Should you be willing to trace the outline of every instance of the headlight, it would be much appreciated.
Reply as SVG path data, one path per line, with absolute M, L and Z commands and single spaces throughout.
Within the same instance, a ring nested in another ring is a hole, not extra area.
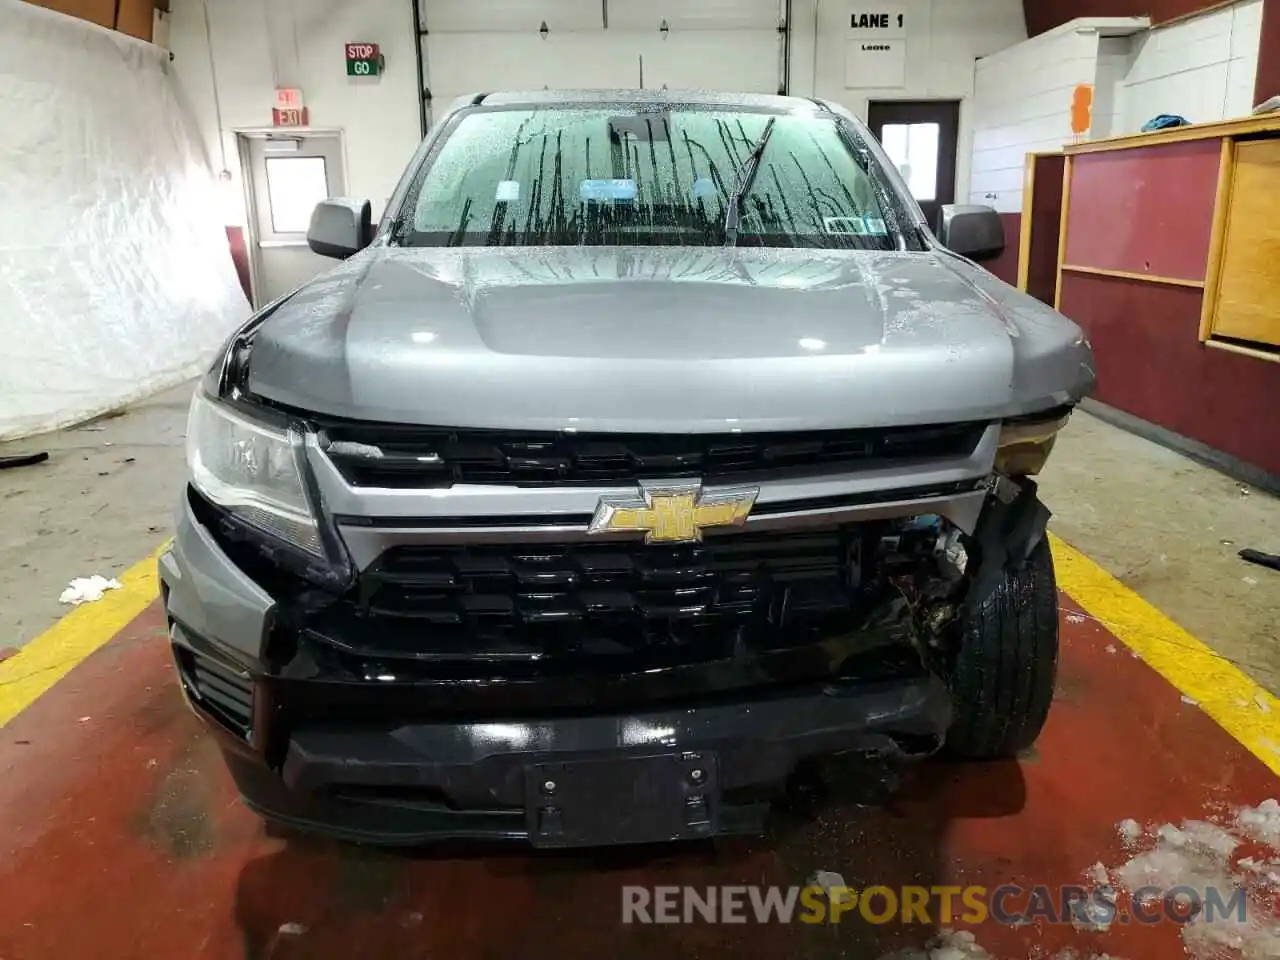
M 228 509 L 247 522 L 285 542 L 317 556 L 324 554 L 317 526 L 298 468 L 300 453 L 287 431 L 247 420 L 197 391 L 190 409 L 187 433 L 187 457 L 193 483 L 208 500 Z
M 1070 413 L 1046 419 L 1025 419 L 1009 422 L 1002 425 L 995 465 L 998 472 L 1007 476 L 1033 476 L 1038 474 L 1043 467 L 1055 443 L 1057 435 L 1068 422 Z

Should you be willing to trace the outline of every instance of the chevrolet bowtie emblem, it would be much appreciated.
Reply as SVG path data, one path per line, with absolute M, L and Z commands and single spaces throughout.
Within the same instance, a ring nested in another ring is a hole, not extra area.
M 703 490 L 698 482 L 685 484 L 642 485 L 640 497 L 602 497 L 589 527 L 588 534 L 612 532 L 645 532 L 647 543 L 674 543 L 700 541 L 703 528 L 741 525 L 745 523 L 759 493 L 756 487 L 725 488 L 711 491 Z

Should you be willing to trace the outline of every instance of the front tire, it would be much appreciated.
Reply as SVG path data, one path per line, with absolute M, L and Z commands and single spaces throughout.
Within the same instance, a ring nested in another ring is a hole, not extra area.
M 946 738 L 946 752 L 955 757 L 973 760 L 991 760 L 1011 757 L 1033 745 L 1045 724 L 1054 692 L 1059 646 L 1056 578 L 1047 538 L 1042 538 L 1020 569 L 1008 569 L 995 589 L 975 608 L 969 609 L 961 625 L 961 640 L 950 679 L 954 716 Z

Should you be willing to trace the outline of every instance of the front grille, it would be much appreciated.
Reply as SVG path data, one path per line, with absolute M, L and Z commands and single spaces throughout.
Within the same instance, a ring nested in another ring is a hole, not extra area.
M 638 540 L 572 544 L 418 545 L 392 548 L 362 574 L 354 591 L 330 613 L 329 628 L 319 631 L 339 646 L 365 655 L 439 659 L 524 659 L 625 654 L 697 647 L 708 657 L 732 656 L 737 646 L 812 642 L 813 632 L 853 622 L 866 550 L 879 540 L 868 525 L 851 525 L 808 532 L 711 534 L 701 543 L 673 546 L 647 545 Z
M 322 445 L 347 481 L 359 487 L 437 488 L 459 483 L 533 486 L 574 484 L 597 485 L 629 484 L 639 480 L 695 475 L 709 482 L 733 478 L 789 476 L 835 472 L 843 468 L 862 469 L 894 461 L 965 456 L 974 451 L 987 425 L 981 422 L 883 429 L 735 434 L 609 434 L 435 429 L 381 424 L 334 422 L 322 424 Z

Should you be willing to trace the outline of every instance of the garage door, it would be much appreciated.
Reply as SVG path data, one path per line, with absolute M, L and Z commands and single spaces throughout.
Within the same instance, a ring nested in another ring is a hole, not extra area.
M 780 31 L 785 4 L 775 0 L 493 0 L 421 0 L 425 85 L 431 93 L 430 104 L 438 116 L 457 96 L 501 89 L 660 87 L 777 93 L 780 88 L 783 35 Z

